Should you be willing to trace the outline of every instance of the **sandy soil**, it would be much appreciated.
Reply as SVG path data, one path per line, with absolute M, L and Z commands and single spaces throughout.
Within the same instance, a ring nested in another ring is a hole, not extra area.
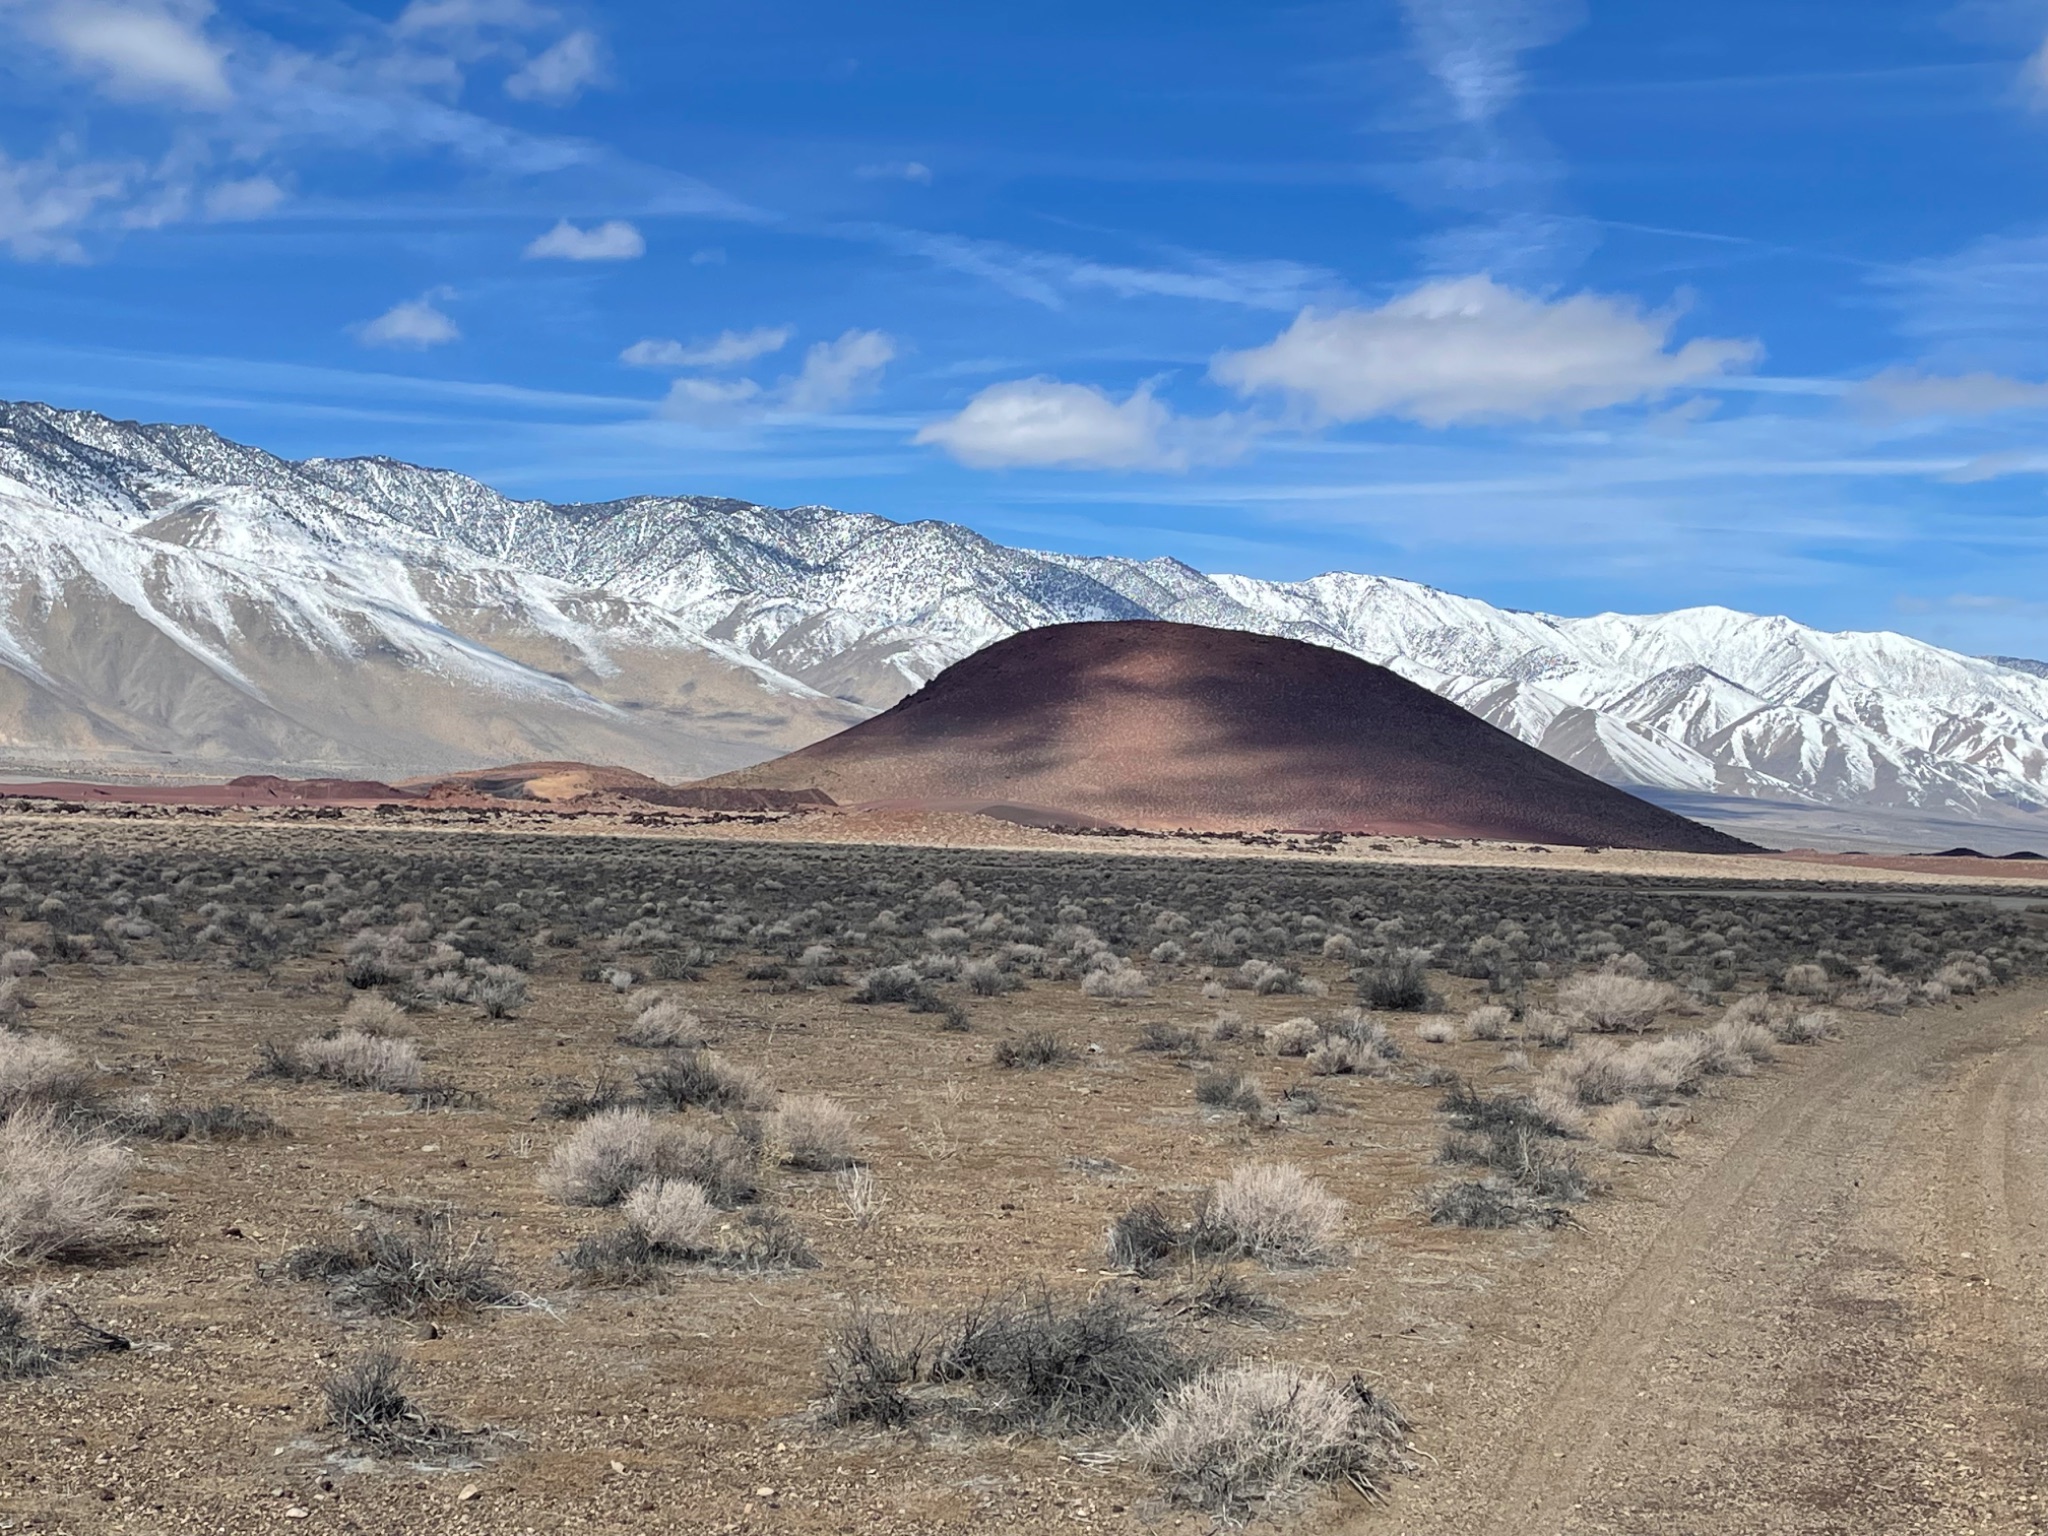
M 47 1267 L 29 1276 L 137 1345 L 1 1391 L 0 1531 L 135 1531 L 967 1533 L 1059 1530 L 1196 1531 L 1209 1522 L 1165 1507 L 1131 1464 L 1050 1442 L 821 1430 L 806 1415 L 833 1329 L 862 1300 L 944 1310 L 1006 1282 L 1133 1285 L 1099 1267 L 1105 1224 L 1147 1194 L 1182 1199 L 1247 1159 L 1299 1162 L 1350 1204 L 1348 1262 L 1261 1276 L 1290 1319 L 1281 1329 L 1208 1328 L 1217 1352 L 1360 1371 L 1410 1409 L 1424 1470 L 1372 1507 L 1348 1490 L 1314 1495 L 1288 1517 L 1302 1533 L 2027 1532 L 2044 1530 L 2048 1089 L 2048 987 L 1889 1018 L 1851 1016 L 1842 1042 L 1785 1051 L 1777 1067 L 1710 1091 L 1666 1157 L 1600 1157 L 1611 1190 L 1559 1233 L 1435 1230 L 1416 1213 L 1441 1127 L 1427 1065 L 1502 1083 L 1499 1045 L 1405 1043 L 1410 1065 L 1396 1079 L 1316 1079 L 1325 1112 L 1264 1128 L 1197 1109 L 1189 1066 L 1132 1049 L 1145 1022 L 1212 1018 L 1186 972 L 1140 1003 L 1110 1006 L 1054 981 L 974 1005 L 973 1033 L 937 1033 L 930 1017 L 847 1004 L 843 992 L 772 994 L 726 965 L 672 989 L 705 1019 L 722 1050 L 788 1091 L 825 1091 L 855 1107 L 887 1207 L 873 1227 L 858 1227 L 828 1175 L 776 1174 L 772 1194 L 820 1250 L 822 1269 L 758 1279 L 680 1269 L 662 1290 L 579 1291 L 555 1257 L 614 1218 L 549 1203 L 534 1178 L 564 1127 L 535 1115 L 553 1080 L 651 1060 L 612 1041 L 631 1009 L 556 956 L 521 1018 L 494 1024 L 466 1007 L 417 1018 L 431 1070 L 485 1096 L 482 1110 L 416 1113 L 392 1096 L 249 1078 L 259 1043 L 333 1026 L 349 997 L 332 955 L 263 978 L 191 965 L 61 966 L 37 984 L 32 1022 L 95 1060 L 113 1096 L 251 1104 L 284 1122 L 286 1140 L 144 1147 L 134 1180 L 152 1242 L 124 1263 Z M 319 1290 L 276 1274 L 294 1245 L 339 1236 L 367 1207 L 447 1202 L 544 1305 L 431 1328 L 337 1316 Z M 319 1421 L 319 1385 L 338 1362 L 372 1341 L 406 1352 L 420 1400 L 455 1423 L 500 1431 L 472 1465 L 390 1466 L 345 1456 Z M 993 1067 L 994 1043 L 1025 1028 L 1049 1028 L 1083 1053 L 1073 1066 L 1032 1074 Z M 1205 1065 L 1253 1073 L 1274 1096 L 1302 1073 L 1238 1040 Z M 1255 1029 L 1304 1011 L 1303 998 L 1230 996 Z

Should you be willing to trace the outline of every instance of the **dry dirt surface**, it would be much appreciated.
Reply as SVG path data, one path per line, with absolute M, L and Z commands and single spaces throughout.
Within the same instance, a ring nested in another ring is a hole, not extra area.
M 1319 1076 L 1260 1047 L 1264 1029 L 1353 1000 L 1349 962 L 1302 946 L 1274 950 L 1327 995 L 1202 994 L 1221 966 L 1148 958 L 1152 905 L 1116 945 L 1146 964 L 1150 995 L 1111 1002 L 1047 973 L 998 998 L 940 984 L 972 1027 L 763 975 L 808 943 L 801 902 L 867 928 L 879 902 L 903 906 L 911 930 L 1008 909 L 1051 945 L 1055 910 L 1083 912 L 1108 936 L 1134 889 L 1187 908 L 1298 922 L 1314 907 L 1360 933 L 1399 918 L 1416 941 L 1493 902 L 1539 939 L 1553 914 L 1567 954 L 1589 924 L 1641 946 L 1675 977 L 1713 957 L 1650 944 L 1646 924 L 1718 923 L 1735 956 L 1651 1026 L 1651 1037 L 1702 1027 L 1807 931 L 1864 934 L 1903 955 L 1923 925 L 1934 957 L 1958 933 L 2023 957 L 2041 925 L 2015 897 L 1972 903 L 1952 887 L 1845 899 L 1583 873 L 1005 851 L 826 847 L 274 824 L 5 819 L 0 866 L 71 884 L 65 915 L 0 886 L 6 941 L 40 949 L 24 1023 L 90 1062 L 104 1103 L 240 1104 L 275 1117 L 284 1134 L 249 1141 L 137 1142 L 131 1182 L 144 1241 L 116 1257 L 0 1270 L 0 1289 L 36 1285 L 134 1345 L 0 1387 L 0 1532 L 874 1533 L 1206 1532 L 1212 1519 L 1170 1504 L 1117 1438 L 829 1427 L 814 1414 L 834 1336 L 863 1304 L 946 1316 L 1008 1284 L 1127 1295 L 1171 1311 L 1181 1278 L 1108 1271 L 1103 1231 L 1140 1199 L 1185 1203 L 1241 1163 L 1294 1162 L 1347 1203 L 1341 1263 L 1244 1271 L 1281 1313 L 1268 1327 L 1182 1320 L 1192 1346 L 1220 1358 L 1289 1361 L 1368 1380 L 1408 1411 L 1415 1468 L 1372 1501 L 1341 1483 L 1257 1516 L 1257 1528 L 1331 1533 L 2014 1533 L 2047 1530 L 2048 985 L 2037 978 L 1891 1015 L 1841 1010 L 1838 1040 L 1786 1048 L 1753 1076 L 1720 1078 L 1670 1111 L 1658 1154 L 1627 1155 L 1573 1143 L 1605 1190 L 1558 1227 L 1470 1231 L 1428 1224 L 1446 1079 L 1517 1091 L 1560 1052 L 1416 1033 L 1490 997 L 1482 980 L 1431 970 L 1443 1014 L 1387 1014 L 1402 1056 L 1375 1076 Z M 827 1093 L 850 1108 L 883 1205 L 863 1224 L 832 1174 L 766 1167 L 763 1195 L 815 1248 L 820 1267 L 752 1274 L 677 1264 L 653 1284 L 583 1285 L 560 1256 L 618 1217 L 549 1200 L 536 1177 L 572 1127 L 541 1112 L 563 1081 L 632 1080 L 666 1055 L 615 1038 L 654 992 L 693 1011 L 716 1050 L 786 1094 Z M 401 1095 L 250 1076 L 262 1045 L 334 1029 L 351 1000 L 342 942 L 360 926 L 393 925 L 429 866 L 431 928 L 469 914 L 520 953 L 531 996 L 504 1020 L 462 1002 L 406 1016 L 430 1076 L 462 1091 L 457 1109 L 418 1109 Z M 423 1323 L 353 1312 L 283 1269 L 292 1250 L 425 1206 L 481 1239 L 532 1305 Z M 322 1383 L 370 1345 L 399 1351 L 420 1404 L 481 1437 L 463 1456 L 369 1457 L 344 1445 L 322 1416 Z M 683 977 L 614 990 L 592 968 L 649 964 L 619 932 L 702 908 L 714 941 Z M 172 891 L 147 935 L 56 953 L 110 878 L 130 893 Z M 1149 1028 L 1205 1027 L 1228 1010 L 1242 1027 L 1190 1057 L 1139 1049 Z M 535 928 L 602 861 L 597 911 L 563 944 Z M 1193 1090 L 1211 1073 L 1252 1077 L 1268 1109 L 1249 1115 L 1203 1108 Z M 1046 1030 L 1075 1054 L 1042 1072 L 996 1066 L 999 1045 Z M 1532 1009 L 1555 989 L 1530 970 Z

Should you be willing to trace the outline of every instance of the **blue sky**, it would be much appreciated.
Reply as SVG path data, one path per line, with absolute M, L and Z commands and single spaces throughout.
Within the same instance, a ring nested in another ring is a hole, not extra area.
M 1580 612 L 1722 602 L 1836 627 L 1897 628 L 1969 650 L 2048 655 L 2043 553 L 2048 465 L 2048 4 L 1736 1 L 1692 8 L 1542 0 L 1390 0 L 1321 4 L 573 4 L 542 0 L 0 0 L 0 393 L 152 420 L 198 421 L 288 455 L 386 452 L 561 500 L 691 491 L 963 521 L 1009 543 L 1141 555 L 1284 578 L 1340 567 L 1411 577 L 1512 605 Z

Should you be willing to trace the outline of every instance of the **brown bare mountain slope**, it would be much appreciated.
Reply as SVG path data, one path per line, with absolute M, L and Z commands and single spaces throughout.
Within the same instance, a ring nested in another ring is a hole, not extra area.
M 1695 852 L 1734 852 L 1751 846 L 1623 792 L 1563 764 L 1385 668 L 1322 646 L 1245 632 L 1163 622 L 1122 621 L 1061 625 L 1021 633 L 964 659 L 886 713 L 781 758 L 705 781 L 712 786 L 822 790 L 841 804 L 878 802 L 953 810 L 1003 806 L 1134 827 L 1209 830 L 1288 828 L 1537 841 Z

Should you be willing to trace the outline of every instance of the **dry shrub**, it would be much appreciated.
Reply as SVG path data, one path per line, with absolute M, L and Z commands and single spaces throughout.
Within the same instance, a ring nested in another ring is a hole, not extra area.
M 718 1210 L 702 1185 L 684 1178 L 654 1179 L 635 1188 L 622 1203 L 627 1225 L 658 1253 L 692 1257 L 704 1252 L 704 1240 L 717 1218 Z
M 847 1167 L 854 1161 L 855 1117 L 849 1109 L 824 1094 L 785 1097 L 776 1113 L 776 1124 L 786 1164 L 801 1169 L 832 1171 Z
M 1777 1039 L 1774 1032 L 1763 1024 L 1725 1017 L 1703 1033 L 1715 1053 L 1708 1070 L 1733 1075 L 1746 1075 L 1759 1066 L 1775 1060 Z
M 68 1045 L 54 1038 L 0 1031 L 0 1118 L 45 1109 L 67 1113 L 84 1108 L 90 1100 L 91 1075 Z
M 460 1451 L 475 1438 L 438 1423 L 407 1397 L 403 1389 L 405 1365 L 397 1355 L 385 1350 L 372 1350 L 338 1369 L 322 1386 L 330 1425 L 350 1444 L 381 1454 L 406 1455 Z
M 1838 1019 L 1829 1009 L 1803 1011 L 1786 1019 L 1773 1030 L 1780 1043 L 1796 1045 L 1814 1044 L 1838 1036 Z
M 1265 1049 L 1269 1054 L 1280 1057 L 1304 1057 L 1322 1040 L 1323 1030 L 1312 1018 L 1303 1016 L 1285 1020 L 1265 1030 L 1263 1037 Z
M 1004 1039 L 997 1046 L 993 1056 L 994 1065 L 1004 1068 L 1033 1070 L 1061 1065 L 1072 1059 L 1072 1054 L 1050 1031 L 1039 1030 Z
M 46 1375 L 70 1359 L 95 1353 L 131 1350 L 131 1340 L 85 1321 L 71 1306 L 56 1299 L 46 1287 L 0 1294 L 0 1382 L 20 1381 Z
M 758 1140 L 720 1130 L 697 1127 L 667 1132 L 659 1156 L 659 1173 L 665 1177 L 682 1177 L 701 1185 L 717 1206 L 732 1208 L 754 1200 L 758 1196 L 761 1150 Z
M 515 1290 L 496 1262 L 494 1251 L 479 1232 L 464 1242 L 458 1235 L 451 1211 L 438 1208 L 407 1215 L 379 1217 L 360 1225 L 342 1244 L 303 1246 L 286 1256 L 285 1271 L 292 1279 L 325 1281 L 334 1304 L 344 1310 L 412 1318 L 472 1315 L 485 1310 L 528 1305 L 528 1298 Z
M 1788 966 L 1783 973 L 1782 982 L 1785 992 L 1804 997 L 1825 999 L 1834 990 L 1827 969 L 1817 964 L 1801 963 Z
M 1495 1041 L 1503 1038 L 1514 1017 L 1509 1009 L 1499 1005 L 1484 1005 L 1470 1010 L 1463 1021 L 1462 1032 L 1465 1038 L 1473 1040 Z
M 472 981 L 470 988 L 470 998 L 489 1018 L 502 1019 L 511 1017 L 528 1003 L 528 982 L 525 975 L 513 967 L 499 964 L 485 966 L 483 973 Z
M 643 1110 L 622 1108 L 602 1111 L 587 1118 L 569 1138 L 556 1148 L 539 1178 L 544 1190 L 564 1204 L 595 1206 L 615 1205 L 636 1187 L 669 1172 L 676 1157 L 674 1132 Z
M 1480 1180 L 1447 1182 L 1433 1187 L 1424 1195 L 1423 1207 L 1432 1224 L 1484 1230 L 1496 1230 L 1531 1224 L 1555 1227 L 1572 1219 L 1563 1205 L 1546 1203 L 1500 1176 L 1490 1176 Z
M 1580 1027 L 1595 1033 L 1640 1032 L 1674 999 L 1674 991 L 1668 984 L 1609 971 L 1574 976 L 1558 987 L 1559 1008 L 1578 1021 Z
M 655 1067 L 639 1073 L 636 1080 L 643 1101 L 664 1108 L 699 1107 L 714 1110 L 764 1109 L 772 1103 L 773 1093 L 764 1076 L 755 1070 L 729 1062 L 715 1052 L 700 1048 L 675 1051 Z
M 1213 1073 L 1198 1076 L 1194 1089 L 1196 1101 L 1207 1108 L 1256 1114 L 1266 1107 L 1263 1092 L 1256 1078 L 1241 1074 Z
M 1402 1448 L 1407 1421 L 1398 1408 L 1354 1377 L 1345 1387 L 1295 1365 L 1241 1364 L 1212 1368 L 1169 1394 L 1155 1421 L 1135 1438 L 1138 1457 L 1163 1477 L 1173 1498 L 1227 1517 L 1241 1516 L 1257 1503 L 1281 1499 L 1304 1484 L 1347 1477 L 1373 1488 L 1408 1464 Z
M 1458 1027 L 1447 1020 L 1429 1018 L 1416 1026 L 1415 1033 L 1418 1039 L 1431 1044 L 1446 1044 L 1455 1040 L 1459 1033 Z
M 38 970 L 42 962 L 33 950 L 16 947 L 0 953 L 0 976 L 10 980 L 26 976 Z
M 1128 1295 L 1106 1290 L 1076 1302 L 1036 1288 L 991 1297 L 968 1308 L 929 1352 L 928 1379 L 934 1383 L 968 1385 L 975 1397 L 965 1410 L 972 1419 L 998 1431 L 1029 1424 L 1059 1430 L 1131 1429 L 1152 1419 L 1163 1396 L 1192 1376 L 1199 1365 L 1180 1344 L 1164 1318 Z
M 1345 1204 L 1291 1163 L 1240 1165 L 1215 1183 L 1198 1218 L 1196 1243 L 1206 1253 L 1238 1253 L 1264 1262 L 1323 1263 L 1335 1260 Z
M 1354 1010 L 1340 1017 L 1323 1040 L 1307 1053 L 1306 1064 L 1309 1071 L 1318 1076 L 1377 1074 L 1402 1058 L 1400 1048 L 1382 1022 L 1358 1013 Z
M 1608 1105 L 1589 1120 L 1589 1132 L 1595 1140 L 1614 1151 L 1632 1153 L 1650 1153 L 1657 1150 L 1658 1121 L 1651 1112 L 1632 1102 Z
M 1855 1010 L 1894 1014 L 1903 1013 L 1912 1000 L 1913 990 L 1907 982 L 1891 976 L 1878 964 L 1866 964 L 1858 968 L 1854 985 L 1840 994 L 1836 1000 L 1843 1006 Z
M 86 1258 L 101 1255 L 125 1243 L 132 1234 L 132 1226 L 122 1210 L 124 1178 L 131 1155 L 119 1146 L 64 1124 L 52 1107 L 18 1112 L 0 1123 L 0 1264 L 31 1264 L 51 1257 Z
M 1142 971 L 1128 966 L 1121 966 L 1115 969 L 1102 969 L 1091 971 L 1082 978 L 1080 988 L 1083 995 L 1097 1000 L 1122 1001 L 1139 999 L 1150 996 L 1150 988 Z
M 1177 1221 L 1159 1201 L 1147 1200 L 1127 1210 L 1110 1225 L 1105 1242 L 1105 1259 L 1110 1268 L 1145 1275 L 1156 1274 L 1187 1243 L 1189 1232 L 1185 1225 Z
M 644 1048 L 700 1047 L 703 1042 L 704 1027 L 700 1017 L 671 998 L 658 998 L 649 1002 L 617 1036 L 618 1042 L 630 1046 Z
M 392 1036 L 402 1032 L 407 1018 L 405 1010 L 389 998 L 369 993 L 359 993 L 351 998 L 343 1017 L 343 1028 L 374 1036 Z
M 422 1066 L 414 1040 L 369 1034 L 353 1028 L 344 1028 L 331 1035 L 303 1040 L 274 1058 L 269 1069 L 288 1076 L 323 1080 L 354 1088 L 396 1092 L 415 1092 L 422 1082 Z

